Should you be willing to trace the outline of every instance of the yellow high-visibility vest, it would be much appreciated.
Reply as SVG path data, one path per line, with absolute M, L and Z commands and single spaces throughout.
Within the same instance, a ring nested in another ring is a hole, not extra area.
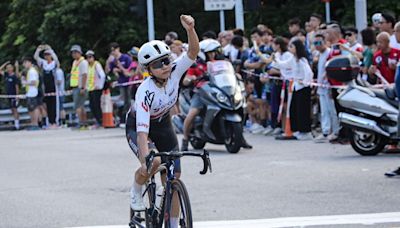
M 93 91 L 95 88 L 95 82 L 96 78 L 95 80 L 96 74 L 96 67 L 98 63 L 96 60 L 92 66 L 91 67 L 89 63 L 89 66 L 88 71 L 87 86 L 87 90 L 89 91 Z
M 73 66 L 72 64 L 71 74 L 70 83 L 70 87 L 72 87 L 73 88 L 78 86 L 79 84 L 79 66 L 82 60 L 84 60 L 84 57 L 81 57 L 77 62 L 75 59 Z

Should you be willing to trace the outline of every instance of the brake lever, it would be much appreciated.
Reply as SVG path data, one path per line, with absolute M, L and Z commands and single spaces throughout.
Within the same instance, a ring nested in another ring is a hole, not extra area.
M 203 170 L 201 171 L 200 172 L 201 175 L 205 175 L 207 173 L 208 169 L 209 168 L 210 168 L 210 172 L 212 171 L 211 167 L 211 163 L 209 157 L 209 152 L 207 150 L 203 150 L 203 153 L 201 157 L 202 157 L 203 163 Z

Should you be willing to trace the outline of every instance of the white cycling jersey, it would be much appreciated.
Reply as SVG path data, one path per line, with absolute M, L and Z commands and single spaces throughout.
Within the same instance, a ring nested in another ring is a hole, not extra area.
M 175 60 L 172 64 L 172 69 L 170 77 L 165 86 L 160 89 L 151 78 L 147 78 L 139 87 L 136 94 L 134 108 L 136 115 L 136 131 L 148 133 L 150 128 L 150 120 L 158 119 L 166 115 L 175 104 L 178 98 L 179 82 L 183 75 L 194 62 L 185 53 Z

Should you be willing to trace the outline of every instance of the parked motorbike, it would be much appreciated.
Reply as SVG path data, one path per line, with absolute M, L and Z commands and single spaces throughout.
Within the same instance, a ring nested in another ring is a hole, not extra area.
M 345 111 L 339 113 L 339 120 L 342 126 L 350 128 L 351 130 L 350 142 L 353 149 L 362 156 L 373 156 L 378 154 L 383 150 L 386 145 L 397 144 L 400 140 L 397 136 L 397 131 L 399 103 L 394 86 L 388 86 L 385 88 L 378 88 L 364 87 L 362 82 L 356 79 L 358 72 L 356 60 L 349 57 L 338 57 L 327 63 L 327 76 L 334 79 L 339 79 L 343 82 L 347 82 L 348 87 L 341 92 L 337 98 L 340 105 L 345 108 Z
M 239 81 L 236 76 L 231 63 L 224 60 L 220 60 L 212 62 L 208 62 L 207 67 L 207 74 L 210 81 L 197 90 L 205 107 L 201 112 L 200 115 L 195 118 L 189 140 L 190 144 L 196 149 L 202 149 L 207 142 L 215 144 L 224 144 L 229 153 L 237 153 L 242 146 L 244 141 L 243 134 L 243 112 L 245 104 L 244 93 L 244 87 L 243 82 Z M 182 114 L 173 116 L 173 123 L 178 131 L 183 132 L 183 122 L 189 110 L 190 104 L 190 92 L 184 90 L 181 94 L 179 100 Z

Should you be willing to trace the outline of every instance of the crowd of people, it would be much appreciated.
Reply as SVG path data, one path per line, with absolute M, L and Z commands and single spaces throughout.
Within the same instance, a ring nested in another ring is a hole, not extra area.
M 204 83 L 198 80 L 206 71 L 206 62 L 222 58 L 231 61 L 236 72 L 245 83 L 246 97 L 246 118 L 244 122 L 245 130 L 254 134 L 272 135 L 286 137 L 284 129 L 290 126 L 291 131 L 296 139 L 345 144 L 349 143 L 347 130 L 340 127 L 337 114 L 341 111 L 341 107 L 336 101 L 339 91 L 335 88 L 329 88 L 342 83 L 327 78 L 325 68 L 327 61 L 338 55 L 353 55 L 360 59 L 362 66 L 360 78 L 372 85 L 384 82 L 394 83 L 397 65 L 400 57 L 400 24 L 393 15 L 385 13 L 376 13 L 372 16 L 370 26 L 360 31 L 353 27 L 345 27 L 335 21 L 324 23 L 322 16 L 314 12 L 304 24 L 297 17 L 288 21 L 287 33 L 275 34 L 271 28 L 262 23 L 252 28 L 248 38 L 241 29 L 226 30 L 216 34 L 213 30 L 203 33 L 201 39 L 209 41 L 207 48 L 203 47 L 196 63 L 187 72 L 181 83 L 184 86 L 196 88 Z M 31 129 L 50 128 L 57 128 L 66 124 L 63 106 L 65 94 L 65 86 L 71 90 L 79 129 L 89 128 L 84 104 L 89 99 L 91 113 L 95 120 L 91 128 L 99 128 L 102 124 L 102 111 L 100 103 L 102 91 L 111 85 L 119 88 L 121 112 L 117 118 L 123 127 L 125 113 L 129 110 L 140 82 L 149 75 L 139 65 L 137 59 L 139 48 L 134 47 L 125 54 L 121 52 L 119 44 L 113 42 L 110 46 L 110 54 L 103 66 L 97 59 L 94 51 L 89 50 L 84 53 L 80 45 L 73 45 L 70 50 L 73 61 L 69 80 L 66 79 L 55 51 L 48 45 L 40 45 L 32 57 L 23 58 L 24 71 L 20 71 L 18 63 L 7 62 L 0 67 L 0 72 L 4 79 L 7 95 L 17 95 L 21 92 L 19 83 L 25 88 L 26 103 L 31 119 Z M 171 50 L 173 59 L 177 58 L 187 51 L 187 45 L 179 39 L 177 32 L 168 32 L 164 40 Z M 183 149 L 188 149 L 188 137 L 191 126 L 191 122 L 198 113 L 201 106 L 199 96 L 193 95 L 191 102 L 191 110 L 185 123 Z M 8 98 L 15 121 L 15 128 L 20 129 L 17 110 L 19 98 Z M 115 75 L 118 79 L 114 82 L 109 82 L 107 75 Z M 179 113 L 179 105 L 171 111 L 175 114 Z M 319 128 L 321 133 L 317 135 L 311 131 Z M 290 94 L 290 106 L 288 100 Z

